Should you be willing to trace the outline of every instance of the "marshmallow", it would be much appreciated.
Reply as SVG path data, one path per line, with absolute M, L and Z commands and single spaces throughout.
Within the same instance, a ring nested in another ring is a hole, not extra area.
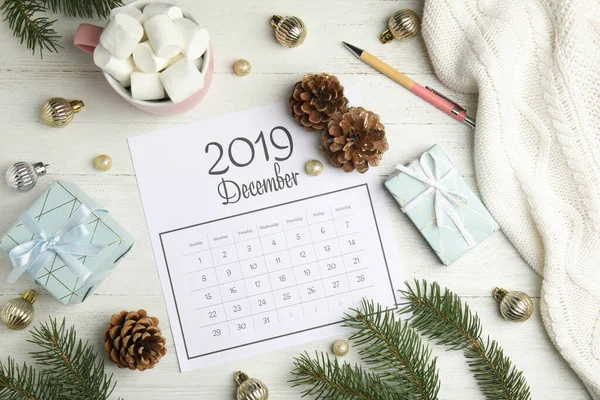
M 156 55 L 162 58 L 169 58 L 174 57 L 180 53 L 183 47 L 181 35 L 179 33 L 172 20 L 166 15 L 157 15 L 145 22 L 144 26 L 149 40 Z
M 131 88 L 132 98 L 136 100 L 157 100 L 164 99 L 166 96 L 164 88 L 159 73 L 155 73 L 133 72 L 131 75 Z
M 142 17 L 142 21 L 144 22 L 153 17 L 160 15 L 166 15 L 173 20 L 179 18 L 183 18 L 183 14 L 181 8 L 167 4 L 161 3 L 151 3 L 144 8 Z
M 186 57 L 182 59 L 162 72 L 160 75 L 161 80 L 165 89 L 171 100 L 175 103 L 179 103 L 201 90 L 204 86 L 204 78 L 202 74 L 195 66 L 192 60 Z
M 181 18 L 173 21 L 181 36 L 183 41 L 183 46 L 182 53 L 192 59 L 196 59 L 203 55 L 208 47 L 209 41 L 209 35 L 207 30 L 200 28 L 197 24 L 190 20 L 185 18 Z
M 169 59 L 168 58 L 168 63 L 166 67 L 164 68 L 167 68 L 171 66 L 179 61 L 185 57 L 186 56 L 181 53 L 176 56 Z
M 144 30 L 140 23 L 133 17 L 125 13 L 117 13 L 112 19 L 101 34 L 100 42 L 104 48 L 117 57 L 122 58 L 129 58 L 136 46 L 144 35 Z
M 124 7 L 119 7 L 113 8 L 110 12 L 110 17 L 111 21 L 113 19 L 115 15 L 123 13 L 123 14 L 127 14 L 131 16 L 139 22 L 141 22 L 142 17 L 142 13 L 138 8 L 130 6 L 122 6 Z
M 133 52 L 133 59 L 136 66 L 142 71 L 147 73 L 151 73 L 158 72 L 164 69 L 170 65 L 170 59 L 158 57 L 154 52 L 152 47 L 148 41 L 146 41 L 138 44 Z
M 113 55 L 105 48 L 101 45 L 98 45 L 95 50 L 93 55 L 94 63 L 100 68 L 111 75 L 116 79 L 120 81 L 127 81 L 127 80 L 134 69 L 133 61 L 131 57 L 127 58 L 119 58 Z

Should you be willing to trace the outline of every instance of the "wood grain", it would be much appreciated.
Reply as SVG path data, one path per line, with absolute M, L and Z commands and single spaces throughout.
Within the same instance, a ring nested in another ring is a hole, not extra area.
M 232 399 L 235 388 L 233 373 L 240 369 L 269 383 L 273 399 L 299 399 L 300 391 L 288 385 L 293 356 L 302 351 L 328 350 L 333 338 L 185 374 L 179 372 L 165 308 L 126 141 L 129 136 L 196 121 L 287 99 L 294 83 L 306 73 L 323 72 L 336 73 L 345 85 L 356 83 L 360 89 L 363 106 L 380 114 L 387 129 L 391 148 L 379 170 L 382 179 L 394 170 L 394 164 L 407 162 L 435 143 L 441 143 L 471 186 L 476 188 L 472 149 L 474 133 L 355 58 L 341 44 L 342 39 L 367 50 L 422 84 L 441 89 L 475 114 L 477 96 L 456 94 L 444 88 L 436 79 L 421 38 L 381 45 L 378 39 L 392 13 L 404 7 L 421 12 L 423 2 L 415 0 L 242 1 L 236 0 L 179 0 L 202 20 L 210 31 L 216 60 L 216 76 L 209 95 L 197 108 L 187 114 L 167 118 L 148 115 L 126 104 L 112 91 L 90 57 L 71 45 L 77 24 L 85 21 L 61 18 L 57 25 L 64 51 L 38 59 L 14 39 L 5 22 L 0 23 L 0 39 L 4 56 L 0 60 L 0 170 L 18 160 L 50 162 L 51 171 L 30 194 L 17 194 L 0 184 L 0 232 L 4 232 L 14 221 L 55 178 L 74 182 L 107 208 L 137 239 L 137 247 L 86 303 L 64 307 L 43 291 L 36 304 L 38 322 L 50 316 L 64 318 L 78 327 L 79 336 L 102 348 L 102 332 L 113 312 L 143 308 L 159 318 L 170 345 L 168 354 L 155 370 L 142 373 L 119 370 L 110 364 L 107 370 L 120 382 L 114 395 L 136 400 L 180 399 Z M 582 384 L 554 348 L 544 330 L 538 309 L 541 278 L 530 269 L 501 232 L 496 234 L 449 267 L 443 267 L 417 231 L 390 197 L 387 203 L 403 265 L 406 279 L 433 279 L 464 297 L 480 316 L 486 333 L 497 339 L 518 368 L 522 369 L 531 387 L 533 399 L 558 400 L 590 399 Z M 442 399 L 483 399 L 460 354 L 433 345 L 433 351 L 439 358 Z M 496 285 L 524 291 L 535 297 L 536 311 L 530 321 L 517 325 L 502 320 L 490 292 Z M 50 96 L 83 99 L 87 106 L 69 127 L 61 130 L 48 129 L 39 118 L 39 107 Z M 277 45 L 268 20 L 275 14 L 300 16 L 310 29 L 304 45 L 292 50 Z M 29 361 L 28 352 L 34 350 L 26 332 L 11 332 L 0 326 L 0 360 L 10 355 L 20 361 Z M 25 277 L 13 286 L 5 282 L 11 268 L 7 256 L 0 256 L 0 304 L 22 293 L 32 285 Z M 101 152 L 113 156 L 114 168 L 104 174 L 93 169 L 92 159 Z M 252 61 L 251 75 L 241 78 L 232 73 L 232 63 L 240 57 Z

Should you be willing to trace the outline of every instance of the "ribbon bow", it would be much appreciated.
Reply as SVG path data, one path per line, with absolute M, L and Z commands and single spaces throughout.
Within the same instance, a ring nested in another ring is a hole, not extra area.
M 85 282 L 94 274 L 73 256 L 79 256 L 86 255 L 98 255 L 106 246 L 102 245 L 75 243 L 80 239 L 86 236 L 90 233 L 84 221 L 93 210 L 82 204 L 77 211 L 66 221 L 64 225 L 51 236 L 47 235 L 35 220 L 27 212 L 21 216 L 21 221 L 25 227 L 33 233 L 35 238 L 28 242 L 23 243 L 13 248 L 9 253 L 14 268 L 8 278 L 9 283 L 13 283 L 26 271 L 34 277 L 51 257 L 56 254 L 75 275 Z
M 427 189 L 402 207 L 404 214 L 417 204 L 421 198 L 434 192 L 434 216 L 438 227 L 443 227 L 445 215 L 449 217 L 455 225 L 470 247 L 474 247 L 476 243 L 468 230 L 459 214 L 455 210 L 454 205 L 464 204 L 468 199 L 461 193 L 446 187 L 442 183 L 449 175 L 455 171 L 454 166 L 444 175 L 440 177 L 439 169 L 437 163 L 438 158 L 429 152 L 425 152 L 419 159 L 418 163 L 413 164 L 410 168 L 403 165 L 396 165 L 397 169 L 420 181 L 426 185 Z M 427 156 L 432 160 L 433 170 L 430 167 L 427 161 Z

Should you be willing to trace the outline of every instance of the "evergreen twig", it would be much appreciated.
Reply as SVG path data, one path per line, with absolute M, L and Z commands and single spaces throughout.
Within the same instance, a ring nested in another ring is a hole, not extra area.
M 112 8 L 122 5 L 121 0 L 1 0 L 0 12 L 4 15 L 14 36 L 20 38 L 20 42 L 34 53 L 39 48 L 39 54 L 43 57 L 43 51 L 56 52 L 62 47 L 58 41 L 61 37 L 53 27 L 57 19 L 51 19 L 47 16 L 38 16 L 39 14 L 48 12 L 61 13 L 68 17 L 92 18 L 96 16 L 102 18 L 107 18 Z
M 309 395 L 316 396 L 315 399 L 338 400 L 410 400 L 411 398 L 395 392 L 393 388 L 384 383 L 377 374 L 365 371 L 358 365 L 352 366 L 347 363 L 339 364 L 337 359 L 332 359 L 324 353 L 316 353 L 314 360 L 307 352 L 294 359 L 295 370 L 291 373 L 296 377 L 291 381 L 293 386 L 308 385 L 309 387 L 303 391 L 303 397 Z
M 58 398 L 57 387 L 51 383 L 47 376 L 42 373 L 37 373 L 33 367 L 29 366 L 25 363 L 20 367 L 9 357 L 6 364 L 0 363 L 0 399 L 7 400 L 55 400 Z
M 364 362 L 380 374 L 383 381 L 392 386 L 399 392 L 416 399 L 429 400 L 436 399 L 440 386 L 438 372 L 436 366 L 436 358 L 431 359 L 431 350 L 423 344 L 420 337 L 409 325 L 407 321 L 396 320 L 395 315 L 392 311 L 384 310 L 372 301 L 363 300 L 361 310 L 352 309 L 355 315 L 346 315 L 343 325 L 355 329 L 354 333 L 350 336 L 350 340 L 359 351 L 359 355 Z
M 429 285 L 425 280 L 421 281 L 415 280 L 414 288 L 406 282 L 407 290 L 401 292 L 406 300 L 400 312 L 404 314 L 413 314 L 410 318 L 411 326 L 436 343 L 448 346 L 452 349 L 458 349 L 463 350 L 469 366 L 480 388 L 487 398 L 491 400 L 531 400 L 530 391 L 522 372 L 514 367 L 509 358 L 505 356 L 498 343 L 487 338 L 484 342 L 481 337 L 482 331 L 478 315 L 472 313 L 467 305 L 462 303 L 460 297 L 446 288 L 442 291 L 439 285 L 435 282 Z
M 48 367 L 44 372 L 55 384 L 60 386 L 62 391 L 68 399 L 87 400 L 107 400 L 117 384 L 112 382 L 112 375 L 108 376 L 104 371 L 104 360 L 98 357 L 92 346 L 88 342 L 84 343 L 78 339 L 74 327 L 66 328 L 64 319 L 60 326 L 55 319 L 50 319 L 50 323 L 44 323 L 34 329 L 30 342 L 39 346 L 43 350 L 30 353 L 37 364 Z

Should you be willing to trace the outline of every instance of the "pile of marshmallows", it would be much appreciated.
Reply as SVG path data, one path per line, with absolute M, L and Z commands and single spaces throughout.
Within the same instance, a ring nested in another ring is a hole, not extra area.
M 112 10 L 109 23 L 103 31 L 94 53 L 94 61 L 96 65 L 119 81 L 126 88 L 130 87 L 132 98 L 136 100 L 160 100 L 169 98 L 175 103 L 181 102 L 202 89 L 204 85 L 204 77 L 200 70 L 203 63 L 203 55 L 209 46 L 209 35 L 207 31 L 183 16 L 183 12 L 179 7 L 162 3 L 151 3 L 142 10 L 131 6 L 120 7 Z

